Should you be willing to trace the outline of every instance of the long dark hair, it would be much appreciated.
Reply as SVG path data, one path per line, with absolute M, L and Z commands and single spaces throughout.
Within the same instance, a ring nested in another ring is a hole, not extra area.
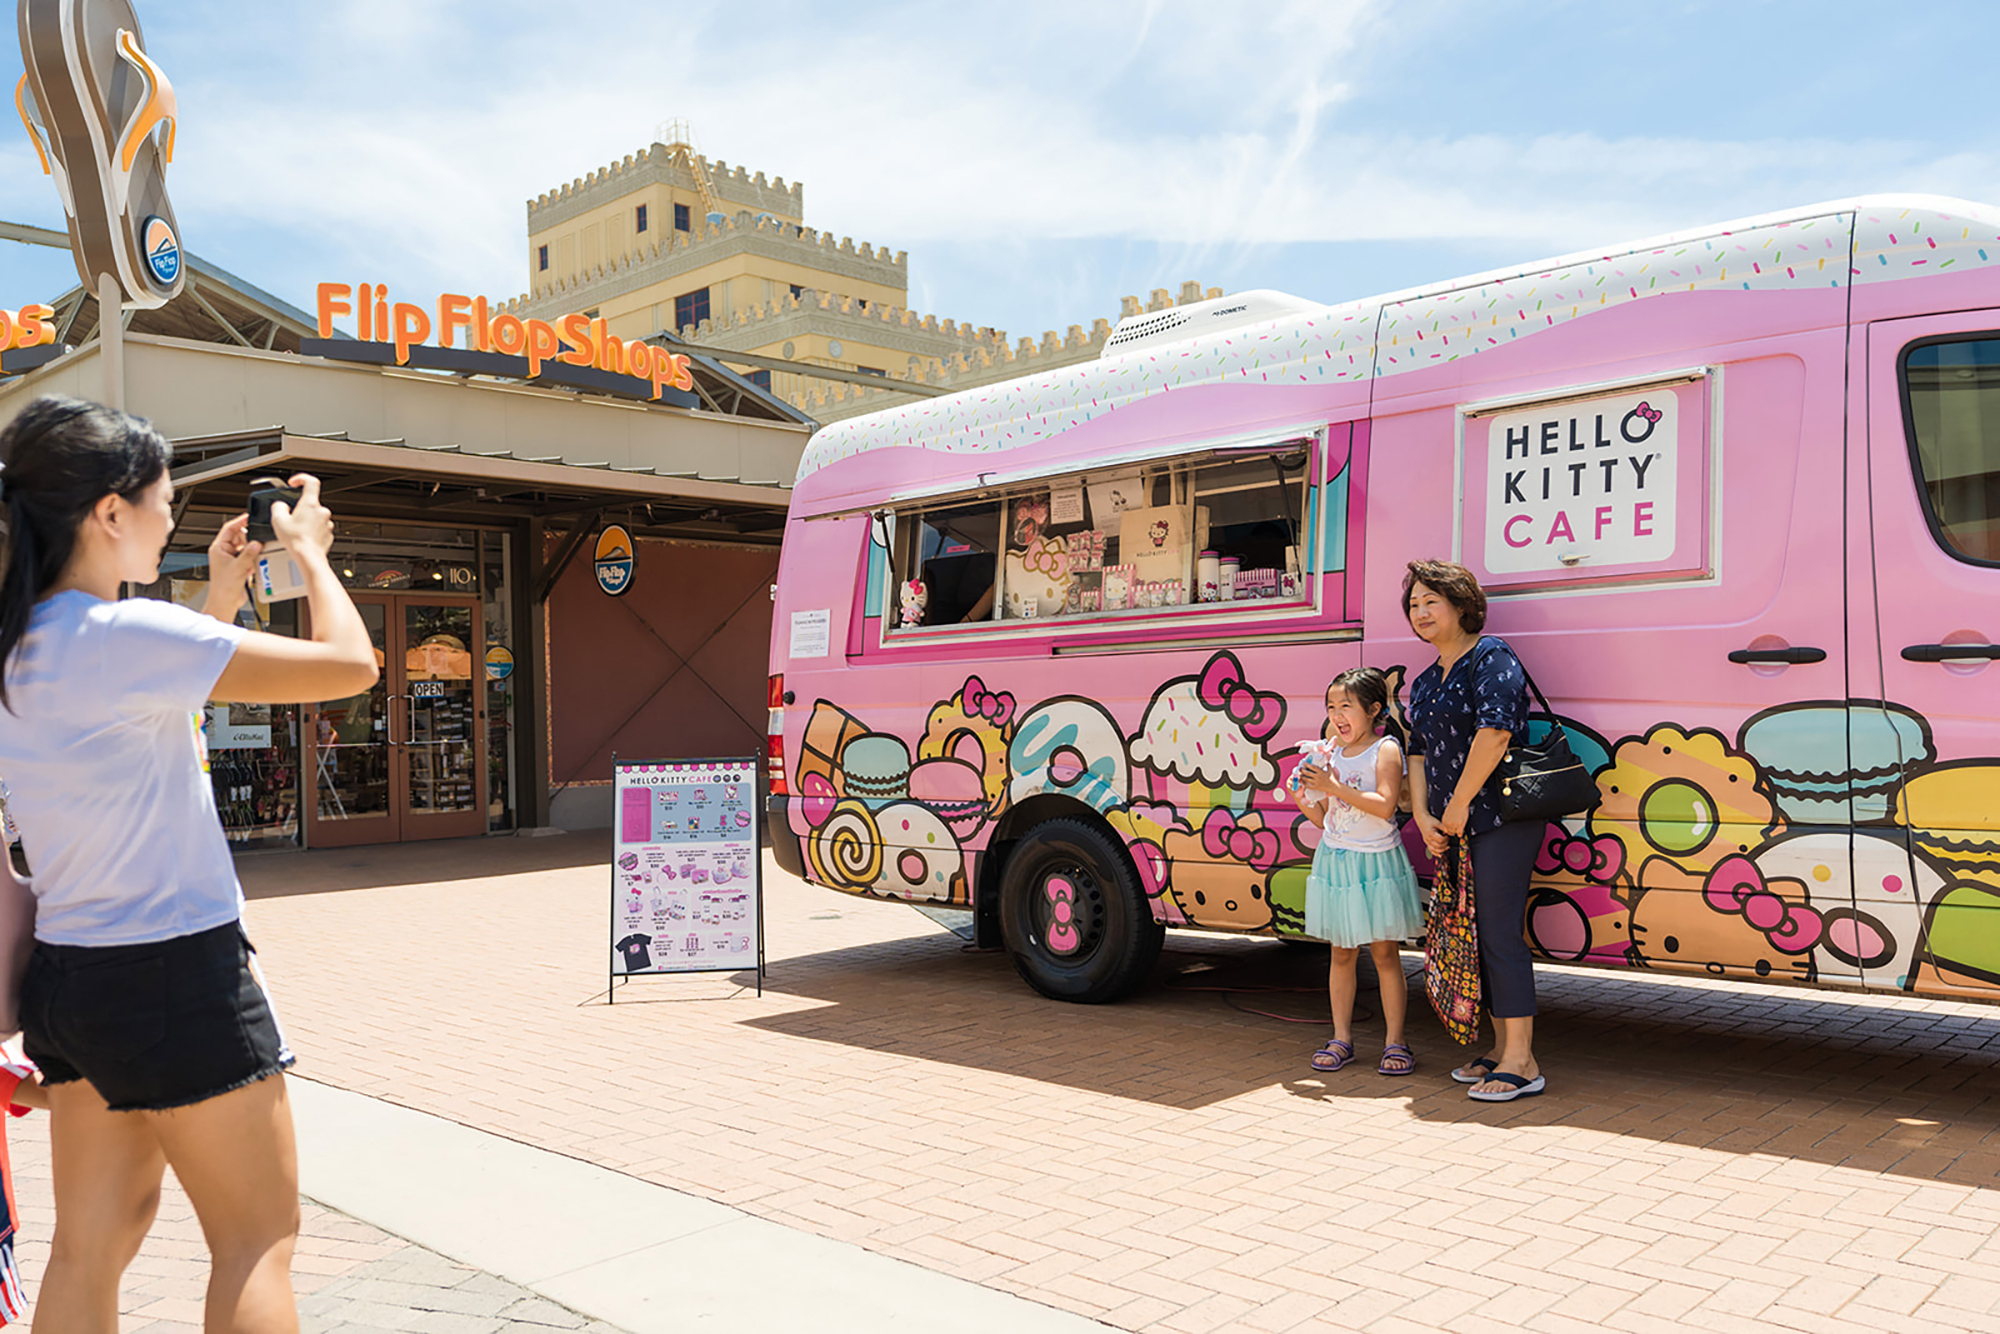
M 0 433 L 0 704 L 7 704 L 5 673 L 27 629 L 35 605 L 60 576 L 73 555 L 79 529 L 99 501 L 110 494 L 134 502 L 168 470 L 172 445 L 148 422 L 113 408 L 60 396 L 42 396 L 31 402 Z
M 1381 727 L 1407 753 L 1409 742 L 1407 731 L 1393 711 L 1393 701 L 1387 675 L 1378 668 L 1360 667 L 1342 672 L 1329 685 L 1329 691 L 1337 688 L 1343 690 L 1366 710 L 1373 710 Z

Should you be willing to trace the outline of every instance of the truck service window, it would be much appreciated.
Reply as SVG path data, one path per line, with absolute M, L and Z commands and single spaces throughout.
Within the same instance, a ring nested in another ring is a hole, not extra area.
M 2000 336 L 1926 344 L 1911 349 L 1905 356 L 1903 374 L 1913 457 L 1932 530 L 1944 547 L 1958 557 L 1984 563 L 2000 563 Z
M 1017 489 L 1002 498 L 927 508 L 898 524 L 892 633 L 977 621 L 1018 622 L 1155 613 L 1162 610 L 1263 600 L 1301 605 L 1311 597 L 1301 561 L 1308 450 L 1301 446 L 1059 478 Z

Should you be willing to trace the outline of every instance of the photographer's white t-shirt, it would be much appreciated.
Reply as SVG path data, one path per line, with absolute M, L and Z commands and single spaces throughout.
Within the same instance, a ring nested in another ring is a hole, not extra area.
M 110 602 L 72 589 L 49 597 L 34 608 L 27 633 L 6 668 L 9 708 L 0 708 L 0 772 L 8 776 L 10 805 L 31 864 L 37 906 L 36 939 L 53 944 L 103 946 L 149 943 L 223 926 L 240 918 L 242 897 L 204 763 L 198 714 L 246 632 L 172 603 L 147 598 Z

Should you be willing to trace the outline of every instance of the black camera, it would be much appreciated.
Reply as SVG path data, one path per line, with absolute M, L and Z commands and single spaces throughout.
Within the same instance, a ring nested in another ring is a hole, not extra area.
M 302 489 L 285 485 L 273 478 L 254 480 L 248 502 L 248 540 L 268 545 L 276 541 L 276 535 L 271 523 L 274 504 L 282 502 L 295 508 L 302 496 Z

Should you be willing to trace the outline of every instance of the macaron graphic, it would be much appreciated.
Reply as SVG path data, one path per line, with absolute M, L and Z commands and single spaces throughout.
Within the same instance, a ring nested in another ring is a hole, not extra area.
M 1939 764 L 1908 781 L 1895 806 L 1896 823 L 1907 826 L 1918 852 L 1950 880 L 1978 883 L 2000 893 L 2000 760 L 1982 759 Z
M 1783 706 L 1753 716 L 1740 733 L 1739 748 L 1748 753 L 1768 780 L 1781 814 L 1789 825 L 1847 824 L 1851 818 L 1856 823 L 1886 822 L 1891 816 L 1898 789 L 1906 777 L 1934 761 L 1936 751 L 1923 717 L 1901 706 L 1868 701 L 1824 701 Z
M 841 752 L 840 760 L 846 795 L 874 807 L 909 798 L 911 768 L 909 751 L 903 740 L 887 734 L 873 733 L 849 741 Z
M 987 802 L 983 775 L 979 769 L 962 760 L 940 757 L 919 762 L 909 773 L 909 794 L 911 799 L 929 808 L 940 818 L 960 842 L 972 836 L 986 822 Z

